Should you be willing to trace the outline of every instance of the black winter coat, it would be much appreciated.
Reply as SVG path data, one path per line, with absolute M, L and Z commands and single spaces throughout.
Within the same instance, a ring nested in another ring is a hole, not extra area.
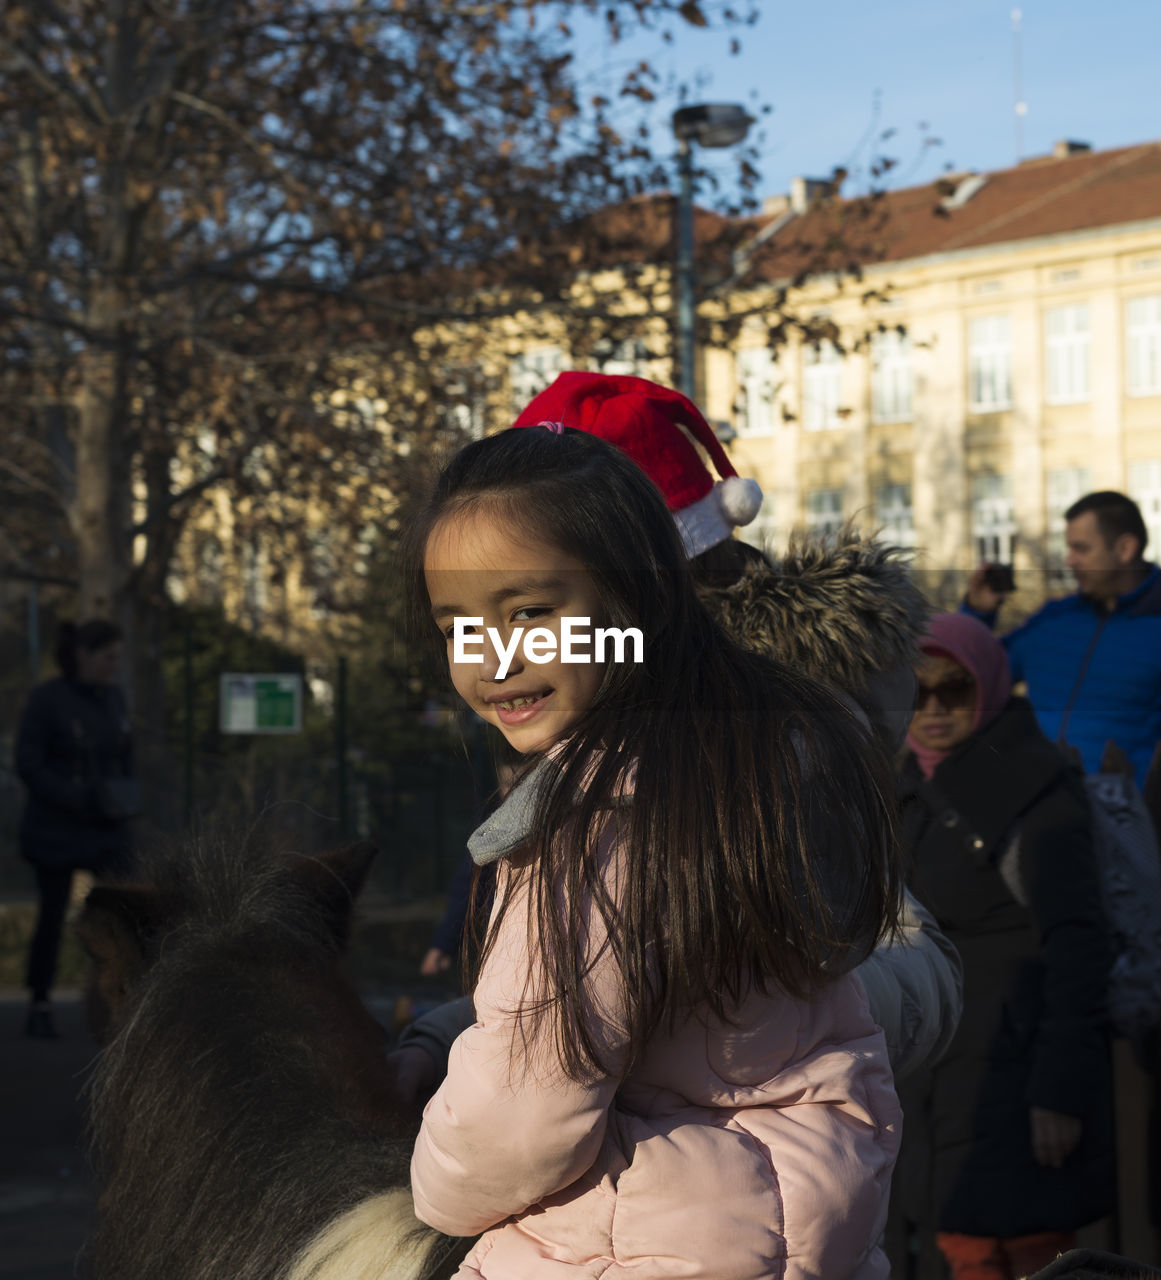
M 103 778 L 131 776 L 133 769 L 128 716 L 123 692 L 115 685 L 90 685 L 63 676 L 42 683 L 32 691 L 22 714 L 15 747 L 15 766 L 29 793 L 20 828 L 21 853 L 31 863 L 50 868 L 84 867 L 96 871 L 123 869 L 130 850 L 130 822 L 104 819 L 97 800 L 98 782 Z
M 912 755 L 907 757 L 901 783 L 903 838 L 912 863 L 911 887 L 961 953 L 964 970 L 964 1013 L 957 1033 L 942 1062 L 902 1083 L 903 1145 L 895 1181 L 895 1202 L 911 1221 L 945 1231 L 1002 1238 L 1075 1228 L 1102 1217 L 1113 1208 L 1115 1182 L 1110 1058 L 1104 1018 L 1111 949 L 1103 913 L 1083 779 L 1042 734 L 1027 701 L 1014 697 L 996 720 L 942 761 L 926 784 Z M 1030 1109 L 1034 1105 L 1082 1119 L 1081 1143 L 1058 1170 L 1037 1165 L 1031 1144 Z

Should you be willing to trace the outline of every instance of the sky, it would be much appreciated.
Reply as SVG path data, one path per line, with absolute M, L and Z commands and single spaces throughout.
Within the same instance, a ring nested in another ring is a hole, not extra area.
M 837 164 L 852 171 L 848 194 L 867 188 L 873 155 L 884 152 L 899 161 L 888 186 L 932 181 L 946 170 L 1006 168 L 1017 160 L 1012 0 L 758 0 L 759 22 L 738 32 L 742 52 L 729 55 L 730 33 L 679 26 L 672 45 L 646 33 L 611 46 L 598 24 L 577 24 L 577 74 L 594 93 L 612 85 L 634 61 L 647 60 L 663 75 L 656 104 L 650 109 L 654 144 L 660 155 L 673 151 L 668 121 L 683 81 L 692 87 L 687 101 L 733 101 L 752 107 L 764 101 L 774 108 L 753 130 L 762 175 L 761 194 L 786 192 L 794 175 L 826 177 Z M 1101 150 L 1161 137 L 1161 0 L 1018 0 L 1020 12 L 1020 80 L 1027 111 L 1023 121 L 1023 155 L 1046 154 L 1058 138 L 1082 140 Z M 715 153 L 706 165 L 728 182 L 733 169 L 725 153 Z M 897 130 L 888 143 L 874 141 L 886 129 Z

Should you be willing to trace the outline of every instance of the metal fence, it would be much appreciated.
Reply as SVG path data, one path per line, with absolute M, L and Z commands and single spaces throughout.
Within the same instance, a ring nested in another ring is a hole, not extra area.
M 323 849 L 351 839 L 368 839 L 380 847 L 368 888 L 397 901 L 442 894 L 456 868 L 491 787 L 490 768 L 478 733 L 464 743 L 443 722 L 428 727 L 413 720 L 405 730 L 351 713 L 344 681 L 336 674 L 329 706 L 308 697 L 302 732 L 279 735 L 226 735 L 217 731 L 218 670 L 207 661 L 195 668 L 179 661 L 166 665 L 165 700 L 167 735 L 165 743 L 136 753 L 146 792 L 147 816 L 138 821 L 138 843 L 179 838 L 191 830 L 215 830 L 243 840 L 257 824 L 272 841 L 293 849 Z M 11 628 L 0 634 L 0 894 L 24 896 L 32 892 L 33 874 L 18 856 L 18 827 L 26 793 L 13 768 L 13 750 L 19 716 L 34 679 L 25 636 Z

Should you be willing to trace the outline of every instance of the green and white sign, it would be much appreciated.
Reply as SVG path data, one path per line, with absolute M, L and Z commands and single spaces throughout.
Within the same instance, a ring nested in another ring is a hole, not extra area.
M 300 732 L 302 718 L 302 676 L 295 674 L 281 674 L 223 673 L 220 679 L 220 728 L 223 733 L 251 734 Z

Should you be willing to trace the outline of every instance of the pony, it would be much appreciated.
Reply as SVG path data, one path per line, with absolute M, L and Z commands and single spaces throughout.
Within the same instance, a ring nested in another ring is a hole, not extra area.
M 92 961 L 87 999 L 90 1027 L 102 1046 L 87 1087 L 89 1144 L 99 1187 L 95 1223 L 82 1260 L 90 1280 L 438 1280 L 451 1275 L 470 1242 L 441 1236 L 415 1220 L 408 1182 L 410 1149 L 421 1117 L 399 1099 L 385 1055 L 387 1034 L 364 1007 L 342 967 L 354 903 L 376 851 L 366 842 L 318 855 L 272 852 L 200 838 L 182 850 L 154 855 L 144 866 L 143 882 L 99 885 L 90 892 L 75 927 Z

